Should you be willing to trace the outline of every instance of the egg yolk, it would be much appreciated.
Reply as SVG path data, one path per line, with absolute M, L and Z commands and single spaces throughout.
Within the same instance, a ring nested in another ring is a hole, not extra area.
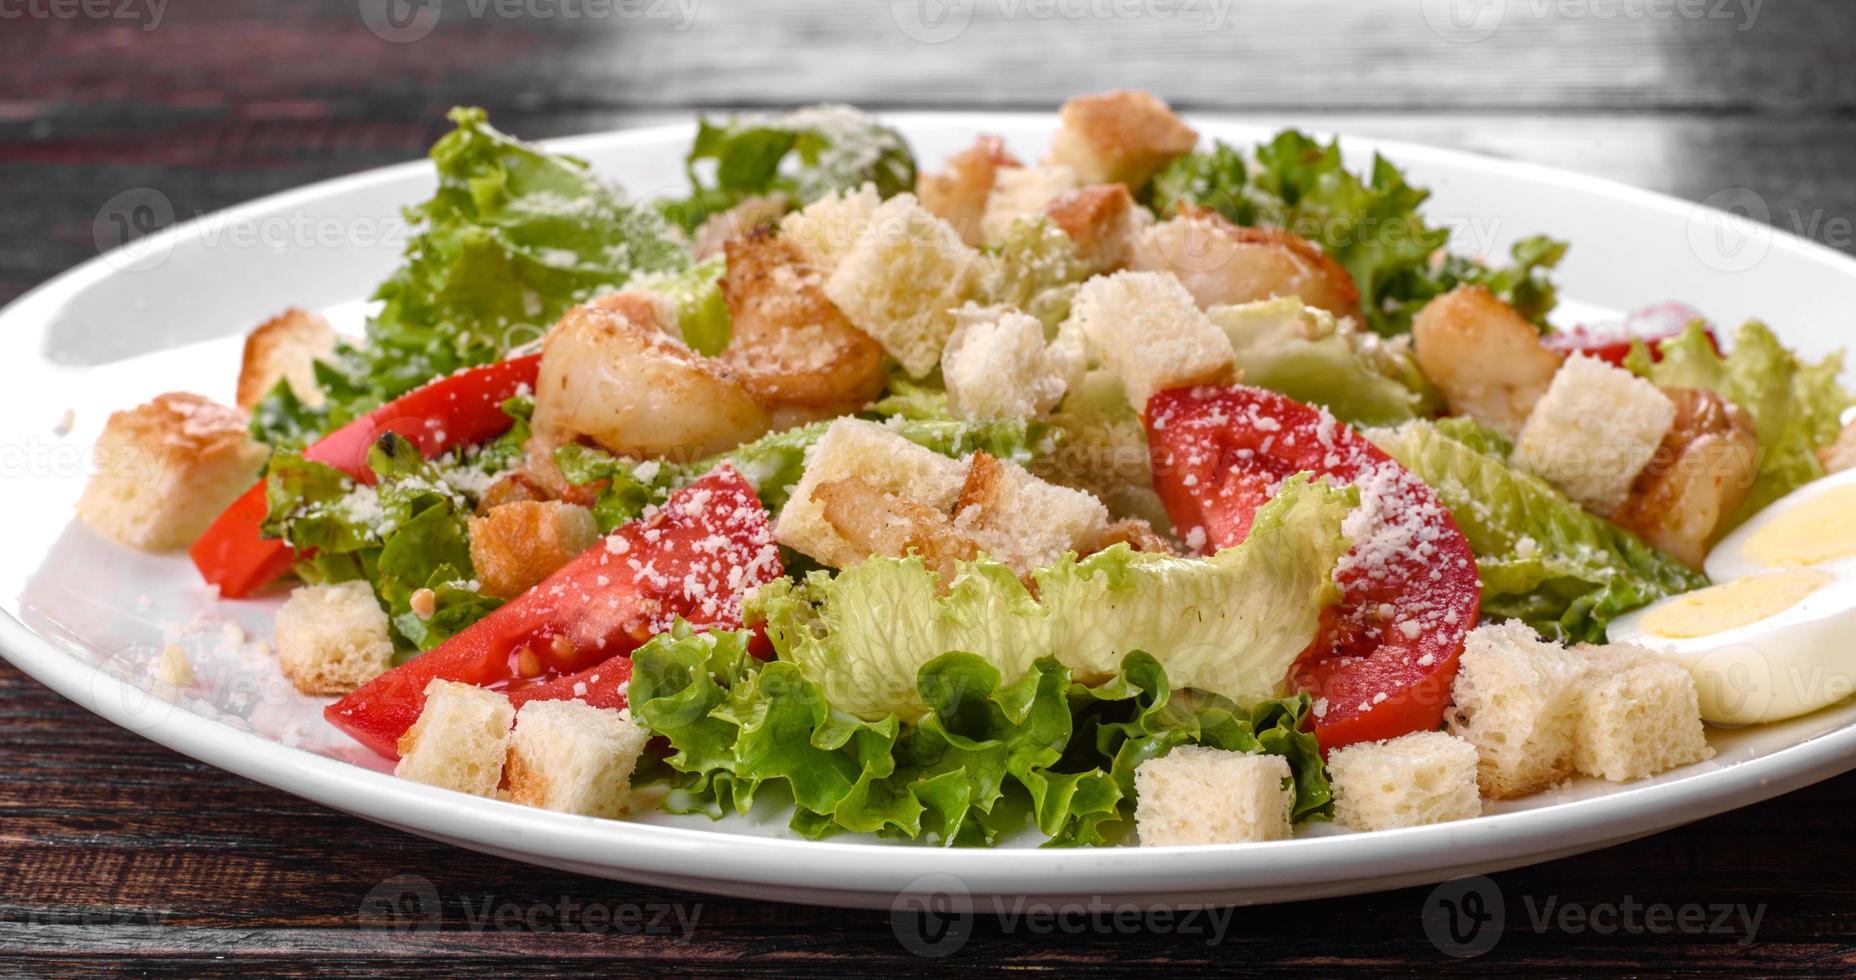
M 1856 483 L 1837 488 L 1791 508 L 1749 537 L 1744 546 L 1747 556 L 1764 565 L 1772 567 L 1794 567 L 1816 564 L 1856 555 Z
M 1741 579 L 1684 595 L 1663 604 L 1645 615 L 1642 626 L 1651 633 L 1670 638 L 1685 639 L 1715 635 L 1762 621 L 1788 610 L 1835 580 L 1826 572 L 1808 570 L 1777 573 Z

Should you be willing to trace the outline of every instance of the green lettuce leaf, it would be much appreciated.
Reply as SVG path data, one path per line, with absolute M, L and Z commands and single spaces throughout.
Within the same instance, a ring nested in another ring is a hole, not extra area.
M 686 198 L 667 200 L 658 205 L 664 214 L 687 230 L 695 229 L 712 214 L 728 210 L 748 197 L 780 195 L 793 207 L 801 207 L 833 191 L 855 189 L 868 181 L 884 199 L 915 187 L 915 162 L 907 143 L 897 131 L 847 107 L 820 106 L 769 117 L 747 117 L 716 123 L 703 118 L 685 164 L 693 192 Z
M 679 272 L 642 274 L 634 278 L 627 288 L 653 292 L 675 307 L 680 338 L 691 348 L 704 355 L 715 356 L 728 346 L 732 332 L 730 313 L 720 287 L 720 280 L 726 270 L 725 256 L 715 255 Z
M 1240 710 L 1226 701 L 1173 690 L 1155 658 L 1132 652 L 1111 680 L 1093 689 L 1072 681 L 1069 671 L 1051 658 L 1040 659 L 1016 682 L 1006 683 L 995 666 L 969 653 L 948 652 L 925 663 L 914 681 L 926 711 L 910 725 L 892 715 L 874 721 L 857 718 L 830 705 L 819 686 L 791 662 L 761 663 L 747 654 L 749 632 L 693 635 L 682 629 L 655 638 L 635 653 L 629 691 L 633 715 L 668 742 L 666 807 L 679 812 L 746 813 L 766 789 L 793 800 L 792 829 L 813 839 L 844 830 L 954 845 L 990 845 L 1030 824 L 1059 846 L 1109 843 L 1124 834 L 1133 808 L 1133 767 L 1185 743 L 1286 755 L 1296 775 L 1297 820 L 1327 815 L 1329 792 L 1313 737 L 1299 730 L 1309 710 L 1306 696 Z
M 1682 336 L 1661 343 L 1662 360 L 1654 363 L 1640 341 L 1626 366 L 1660 386 L 1709 390 L 1740 406 L 1751 415 L 1759 438 L 1759 463 L 1755 482 L 1745 504 L 1720 532 L 1726 533 L 1786 494 L 1825 475 L 1815 450 L 1836 440 L 1842 428 L 1841 417 L 1856 401 L 1840 383 L 1844 360 L 1840 352 L 1814 364 L 1806 364 L 1784 346 L 1767 325 L 1753 320 L 1740 329 L 1727 356 L 1716 353 L 1703 324 L 1691 324 Z
M 1523 620 L 1545 635 L 1571 642 L 1604 642 L 1607 625 L 1619 615 L 1662 598 L 1706 586 L 1706 578 L 1627 531 L 1587 511 L 1538 478 L 1507 464 L 1508 447 L 1501 437 L 1464 418 L 1435 423 L 1413 421 L 1394 429 L 1371 429 L 1365 435 L 1436 490 L 1476 554 L 1483 585 L 1482 613 L 1488 617 Z
M 1041 216 L 1016 220 L 1001 243 L 987 249 L 989 261 L 980 289 L 986 303 L 1007 305 L 1038 318 L 1045 325 L 1047 333 L 1053 333 L 1068 316 L 1077 287 L 1095 271 L 1083 262 L 1071 238 L 1051 221 Z
M 1411 185 L 1399 168 L 1377 155 L 1369 175 L 1355 175 L 1343 167 L 1338 140 L 1324 146 L 1306 134 L 1291 130 L 1256 148 L 1254 164 L 1225 143 L 1175 159 L 1154 178 L 1149 193 L 1156 214 L 1170 215 L 1180 203 L 1212 208 L 1238 224 L 1284 227 L 1316 243 L 1348 270 L 1361 292 L 1361 314 L 1370 330 L 1389 336 L 1407 332 L 1416 313 L 1430 299 L 1461 284 L 1487 285 L 1541 326 L 1557 299 L 1546 272 L 1563 257 L 1566 245 L 1544 238 L 1530 238 L 1514 246 L 1514 266 L 1495 270 L 1465 258 L 1433 259 L 1449 240 L 1449 230 L 1428 225 L 1418 211 L 1431 192 Z
M 571 305 L 622 285 L 639 271 L 679 270 L 689 263 L 687 254 L 657 212 L 630 204 L 619 189 L 592 173 L 584 162 L 515 140 L 491 128 L 482 109 L 457 107 L 449 115 L 457 127 L 431 147 L 439 188 L 432 198 L 405 211 L 413 230 L 402 265 L 375 291 L 383 309 L 368 323 L 365 347 L 342 346 L 331 364 L 318 366 L 318 377 L 329 396 L 327 407 L 313 414 L 274 395 L 255 417 L 276 424 L 275 437 L 284 445 L 301 444 L 308 431 L 325 431 L 438 376 L 502 358 L 512 348 L 539 338 Z
M 1295 477 L 1258 514 L 1247 542 L 1206 559 L 1184 559 L 1114 547 L 1078 560 L 1072 556 L 1034 574 L 1035 594 L 1008 567 L 988 559 L 963 564 L 943 595 L 937 578 L 918 557 L 868 559 L 834 574 L 815 570 L 801 581 L 781 580 L 760 588 L 750 605 L 749 620 L 762 623 L 779 654 L 822 685 L 832 705 L 867 720 L 892 714 L 912 721 L 929 708 L 916 694 L 916 677 L 926 663 L 950 649 L 973 653 L 991 664 L 1008 684 L 1018 682 L 1041 656 L 1055 656 L 1087 683 L 1113 676 L 1124 654 L 1137 649 L 1154 650 L 1177 685 L 1217 693 L 1245 705 L 1282 695 L 1289 663 L 1315 638 L 1321 608 L 1335 598 L 1333 567 L 1350 545 L 1340 526 L 1358 499 L 1354 492 Z
M 1245 383 L 1275 391 L 1302 402 L 1324 406 L 1340 420 L 1360 426 L 1387 425 L 1438 414 L 1442 400 L 1422 374 L 1407 343 L 1370 334 L 1324 310 L 1306 306 L 1293 296 L 1237 306 L 1214 307 L 1206 313 L 1230 338 Z

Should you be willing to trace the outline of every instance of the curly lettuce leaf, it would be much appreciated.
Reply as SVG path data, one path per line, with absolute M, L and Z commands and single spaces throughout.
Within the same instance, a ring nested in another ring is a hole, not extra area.
M 738 118 L 718 124 L 703 118 L 685 163 L 692 190 L 689 197 L 664 201 L 658 207 L 673 222 L 692 231 L 711 215 L 726 211 L 750 197 L 779 196 L 798 208 L 834 191 L 851 190 L 871 182 L 884 199 L 914 187 L 916 161 L 900 133 L 847 106 L 818 106 L 775 116 Z
M 761 588 L 749 606 L 749 620 L 762 623 L 783 660 L 794 662 L 823 687 L 829 700 L 842 711 L 870 720 L 893 714 L 912 721 L 929 708 L 917 695 L 914 679 L 925 664 L 950 649 L 973 653 L 993 666 L 1007 683 L 1016 683 L 1043 656 L 1054 656 L 1086 682 L 1112 677 L 1123 654 L 1139 648 L 1155 652 L 1177 684 L 1223 695 L 1242 704 L 1282 696 L 1289 664 L 1315 638 L 1321 609 L 1335 598 L 1332 570 L 1350 544 L 1339 528 L 1358 498 L 1354 492 L 1295 477 L 1259 512 L 1247 542 L 1205 559 L 1185 559 L 1113 547 L 1079 560 L 1071 556 L 1034 574 L 1031 588 L 1005 565 L 986 559 L 961 564 L 947 590 L 919 557 L 874 557 L 837 572 L 814 571 L 798 582 L 784 579 Z
M 276 453 L 267 473 L 268 514 L 265 533 L 284 539 L 302 554 L 294 570 L 308 583 L 367 580 L 388 614 L 397 645 L 404 649 L 427 651 L 497 607 L 500 601 L 478 593 L 468 584 L 474 575 L 466 526 L 472 507 L 466 495 L 454 488 L 435 464 L 420 457 L 415 445 L 390 432 L 370 449 L 367 463 L 378 479 L 372 486 L 361 485 L 341 471 L 294 453 Z M 411 611 L 411 594 L 422 588 L 432 588 L 437 601 L 434 615 L 422 618 Z
M 766 789 L 793 800 L 792 829 L 810 838 L 848 830 L 962 846 L 990 845 L 1030 824 L 1057 846 L 1108 843 L 1125 833 L 1133 805 L 1133 767 L 1184 743 L 1284 754 L 1296 772 L 1297 820 L 1325 814 L 1329 791 L 1312 736 L 1298 730 L 1308 711 L 1307 698 L 1260 704 L 1250 711 L 1188 692 L 1176 695 L 1155 658 L 1131 653 L 1113 678 L 1094 689 L 1080 684 L 1055 659 L 1040 659 L 1018 680 L 1007 684 L 995 666 L 971 654 L 950 651 L 927 662 L 913 679 L 927 712 L 908 725 L 893 715 L 872 721 L 851 716 L 832 706 L 816 683 L 790 662 L 763 663 L 747 655 L 749 632 L 691 634 L 682 629 L 653 639 L 635 653 L 629 692 L 633 715 L 669 743 L 667 808 L 681 812 L 746 813 Z
M 569 306 L 619 286 L 639 272 L 678 270 L 689 264 L 688 254 L 656 211 L 632 205 L 618 188 L 592 173 L 583 161 L 520 142 L 491 127 L 482 108 L 455 108 L 448 116 L 457 126 L 430 149 L 439 183 L 434 197 L 404 212 L 413 229 L 402 264 L 374 293 L 384 306 L 369 322 L 364 347 L 342 346 L 331 364 L 318 366 L 318 379 L 329 396 L 327 406 L 314 414 L 273 394 L 255 417 L 276 426 L 259 434 L 300 445 L 307 433 L 327 430 L 439 376 L 502 358 L 512 348 L 539 338 Z
M 1626 366 L 1660 386 L 1706 389 L 1742 407 L 1752 418 L 1760 442 L 1757 475 L 1747 501 L 1720 532 L 1726 533 L 1793 490 L 1826 475 L 1815 451 L 1835 441 L 1842 428 L 1841 417 L 1856 401 L 1840 383 L 1844 363 L 1841 352 L 1814 364 L 1803 363 L 1764 323 L 1750 321 L 1737 332 L 1729 355 L 1717 354 L 1704 324 L 1692 323 L 1681 336 L 1660 343 L 1661 361 L 1653 361 L 1641 341 L 1635 346 Z
M 1356 175 L 1343 167 L 1338 140 L 1324 145 L 1306 134 L 1289 129 L 1256 149 L 1254 164 L 1227 143 L 1177 158 L 1156 175 L 1149 189 L 1155 213 L 1168 216 L 1181 204 L 1211 208 L 1238 224 L 1284 227 L 1314 242 L 1348 270 L 1361 292 L 1361 315 L 1370 329 L 1388 337 L 1408 332 L 1413 316 L 1430 299 L 1462 284 L 1487 285 L 1537 323 L 1543 325 L 1557 298 L 1546 273 L 1563 257 L 1566 245 L 1546 238 L 1530 238 L 1514 246 L 1512 266 L 1492 269 L 1467 258 L 1436 258 L 1450 237 L 1448 229 L 1429 226 L 1418 211 L 1431 192 L 1411 185 L 1398 167 L 1376 155 L 1370 174 Z
M 1523 620 L 1543 634 L 1570 642 L 1604 642 L 1607 625 L 1621 614 L 1663 598 L 1707 586 L 1706 578 L 1629 532 L 1583 509 L 1540 479 L 1508 465 L 1506 440 L 1464 418 L 1434 423 L 1413 421 L 1394 429 L 1371 429 L 1366 436 L 1435 489 L 1475 552 L 1483 585 L 1482 612 L 1489 617 Z

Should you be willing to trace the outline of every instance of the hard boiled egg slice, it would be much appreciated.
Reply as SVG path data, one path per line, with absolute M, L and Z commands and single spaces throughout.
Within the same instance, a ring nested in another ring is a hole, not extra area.
M 1813 711 L 1856 693 L 1856 581 L 1840 578 L 1823 568 L 1800 568 L 1752 576 L 1672 598 L 1620 618 L 1610 627 L 1610 640 L 1652 649 L 1687 667 L 1697 684 L 1702 718 L 1711 723 L 1739 725 L 1776 721 Z
M 1849 470 L 1809 483 L 1771 505 L 1723 539 L 1706 559 L 1705 569 L 1711 580 L 1723 582 L 1778 569 L 1818 566 L 1850 566 L 1856 572 L 1856 470 Z

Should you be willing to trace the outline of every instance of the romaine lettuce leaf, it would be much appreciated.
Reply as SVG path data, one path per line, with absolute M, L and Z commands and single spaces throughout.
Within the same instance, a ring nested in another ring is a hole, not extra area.
M 1350 272 L 1361 292 L 1361 313 L 1369 328 L 1386 336 L 1408 332 L 1413 316 L 1430 299 L 1462 284 L 1485 284 L 1524 315 L 1542 326 L 1557 297 L 1545 273 L 1563 257 L 1566 245 L 1546 238 L 1529 238 L 1513 247 L 1514 266 L 1493 269 L 1466 258 L 1433 259 L 1449 240 L 1449 230 L 1428 225 L 1418 211 L 1431 192 L 1410 185 L 1401 170 L 1380 156 L 1364 178 L 1344 169 L 1337 140 L 1324 146 L 1306 134 L 1289 129 L 1256 149 L 1254 164 L 1225 143 L 1175 159 L 1155 177 L 1149 189 L 1155 213 L 1168 217 L 1181 203 L 1212 208 L 1238 224 L 1284 227 L 1318 244 Z
M 254 416 L 284 445 L 299 445 L 310 431 L 325 431 L 438 376 L 501 358 L 512 348 L 540 337 L 569 306 L 627 282 L 636 272 L 682 269 L 690 261 L 657 212 L 630 204 L 619 189 L 590 172 L 585 162 L 522 143 L 491 128 L 482 109 L 456 108 L 449 115 L 457 127 L 431 147 L 439 188 L 432 198 L 405 211 L 413 230 L 401 267 L 375 291 L 384 307 L 368 324 L 365 347 L 342 346 L 332 363 L 318 366 L 318 379 L 329 396 L 327 408 L 313 413 L 274 396 Z
M 1112 677 L 1126 652 L 1153 650 L 1177 685 L 1219 694 L 1245 705 L 1283 695 L 1289 663 L 1315 638 L 1321 609 L 1336 598 L 1333 567 L 1350 545 L 1340 525 L 1357 501 L 1357 493 L 1297 476 L 1258 514 L 1247 542 L 1203 560 L 1134 552 L 1122 544 L 1079 560 L 1071 556 L 1033 575 L 1035 592 L 1004 565 L 985 559 L 961 565 L 946 593 L 919 557 L 873 557 L 836 573 L 816 570 L 797 583 L 784 579 L 761 588 L 749 605 L 749 620 L 763 623 L 777 651 L 821 684 L 834 707 L 867 720 L 894 714 L 911 721 L 929 709 L 916 692 L 916 676 L 927 662 L 952 649 L 976 654 L 998 670 L 1006 684 L 1017 683 L 1043 655 L 1056 657 L 1086 683 Z
M 1275 391 L 1305 403 L 1322 405 L 1342 421 L 1361 426 L 1388 425 L 1436 414 L 1441 408 L 1441 398 L 1420 371 L 1407 343 L 1365 332 L 1346 319 L 1337 320 L 1330 312 L 1306 306 L 1294 296 L 1235 306 L 1212 307 L 1207 314 L 1230 338 L 1245 383 Z
M 645 273 L 634 278 L 627 288 L 655 293 L 675 308 L 679 335 L 686 344 L 701 354 L 715 356 L 727 347 L 732 335 L 731 316 L 720 287 L 720 280 L 726 270 L 726 258 L 717 254 L 677 273 Z
M 633 715 L 669 742 L 667 808 L 713 815 L 749 811 L 763 789 L 776 789 L 794 801 L 793 830 L 812 838 L 846 830 L 959 845 L 988 845 L 1030 823 L 1058 846 L 1111 842 L 1125 832 L 1133 806 L 1133 767 L 1184 743 L 1284 754 L 1296 772 L 1297 820 L 1329 814 L 1328 788 L 1313 737 L 1298 730 L 1309 709 L 1306 697 L 1262 703 L 1246 713 L 1219 699 L 1187 692 L 1176 695 L 1156 659 L 1137 651 L 1124 659 L 1116 675 L 1093 689 L 1077 683 L 1055 659 L 1038 659 L 1017 682 L 1006 683 L 996 667 L 971 653 L 948 652 L 924 664 L 914 681 L 926 710 L 914 724 L 904 724 L 894 715 L 867 721 L 838 710 L 806 674 L 788 662 L 761 663 L 747 654 L 749 632 L 691 634 L 682 629 L 653 639 L 635 653 L 629 691 Z
M 660 202 L 660 211 L 688 231 L 696 228 L 711 215 L 728 210 L 748 197 L 780 195 L 797 208 L 837 190 L 852 190 L 869 181 L 883 198 L 914 189 L 916 164 L 905 139 L 897 132 L 846 106 L 818 106 L 775 116 L 738 118 L 719 124 L 703 118 L 685 164 L 693 192 L 688 197 Z
M 1483 615 L 1524 621 L 1545 635 L 1571 642 L 1604 642 L 1608 622 L 1619 615 L 1662 598 L 1706 586 L 1706 578 L 1627 531 L 1587 511 L 1538 478 L 1507 464 L 1508 446 L 1500 436 L 1461 418 L 1434 423 L 1413 420 L 1395 429 L 1371 429 L 1365 435 L 1436 490 L 1476 554 L 1483 585 Z
M 1841 417 L 1856 401 L 1840 383 L 1844 362 L 1840 352 L 1816 364 L 1806 364 L 1788 350 L 1765 324 L 1751 320 L 1738 331 L 1729 355 L 1717 354 L 1702 323 L 1691 324 L 1683 335 L 1660 344 L 1662 360 L 1653 362 L 1642 342 L 1637 343 L 1626 366 L 1660 386 L 1709 390 L 1740 406 L 1751 415 L 1759 438 L 1759 463 L 1755 482 L 1745 504 L 1720 532 L 1724 534 L 1793 490 L 1825 475 L 1815 450 L 1836 440 L 1841 430 Z
M 1071 238 L 1046 217 L 1015 220 L 1002 243 L 987 249 L 988 265 L 980 287 L 986 303 L 1007 305 L 1040 319 L 1051 335 L 1068 316 L 1077 287 L 1094 272 L 1081 258 Z

